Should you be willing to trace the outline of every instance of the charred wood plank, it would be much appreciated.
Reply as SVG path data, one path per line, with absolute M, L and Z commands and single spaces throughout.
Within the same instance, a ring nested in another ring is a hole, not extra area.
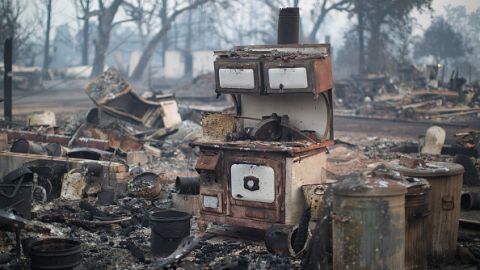
M 71 139 L 71 137 L 63 135 L 51 134 L 42 134 L 34 132 L 17 130 L 4 130 L 7 132 L 8 140 L 11 141 L 19 139 L 24 139 L 36 142 L 52 143 L 56 143 L 60 144 L 64 146 L 68 146 Z M 79 137 L 74 139 L 71 143 L 72 146 L 94 148 L 104 150 L 109 149 L 109 141 L 107 140 L 94 139 L 92 138 Z

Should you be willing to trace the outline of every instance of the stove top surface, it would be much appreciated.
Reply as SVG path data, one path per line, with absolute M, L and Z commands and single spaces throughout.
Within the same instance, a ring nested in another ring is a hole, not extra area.
M 201 139 L 197 141 L 190 144 L 193 146 L 197 146 L 206 148 L 210 148 L 228 150 L 246 151 L 269 152 L 281 152 L 293 154 L 316 150 L 326 149 L 329 146 L 333 145 L 333 141 L 329 140 L 316 143 L 313 143 L 306 140 L 290 141 L 286 142 L 270 141 L 253 141 L 249 140 L 235 141 L 225 142 L 227 141 L 213 140 L 209 140 Z

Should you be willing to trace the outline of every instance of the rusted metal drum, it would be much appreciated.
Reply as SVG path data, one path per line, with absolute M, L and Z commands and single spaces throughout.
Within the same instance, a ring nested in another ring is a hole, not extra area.
M 460 203 L 464 169 L 461 165 L 453 163 L 439 162 L 428 162 L 425 167 L 409 168 L 401 166 L 395 160 L 391 166 L 406 176 L 426 178 L 431 186 L 430 205 L 430 214 L 427 219 L 427 234 L 429 257 L 437 262 L 442 261 L 447 261 L 455 257 L 456 247 L 458 232 L 458 222 L 460 214 Z
M 426 222 L 430 213 L 429 208 L 429 200 L 430 186 L 427 180 L 422 178 L 408 178 L 405 182 L 407 186 L 407 193 L 405 197 L 405 217 L 406 221 L 405 244 L 405 270 L 421 269 L 425 269 L 427 265 L 428 246 L 428 242 L 426 237 L 428 230 Z
M 38 154 L 43 155 L 47 154 L 47 152 L 44 147 L 40 144 L 35 143 L 24 139 L 19 139 L 15 141 L 12 144 L 10 151 L 12 152 L 21 153 Z
M 405 198 L 406 188 L 401 182 L 391 180 L 386 176 L 366 176 L 360 175 L 340 181 L 333 186 L 333 269 L 404 269 L 405 255 Z

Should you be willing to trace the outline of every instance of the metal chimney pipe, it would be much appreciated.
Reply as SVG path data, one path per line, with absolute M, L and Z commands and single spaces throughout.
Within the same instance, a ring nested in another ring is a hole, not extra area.
M 278 27 L 277 38 L 277 44 L 298 44 L 299 40 L 299 7 L 289 7 L 287 8 L 281 8 L 279 11 Z

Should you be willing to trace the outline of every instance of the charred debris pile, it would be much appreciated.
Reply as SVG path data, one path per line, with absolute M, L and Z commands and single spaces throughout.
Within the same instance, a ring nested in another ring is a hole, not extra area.
M 192 269 L 231 267 L 235 265 L 252 269 L 289 269 L 294 265 L 300 266 L 300 260 L 291 260 L 286 256 L 269 254 L 253 232 L 252 241 L 228 236 L 230 232 L 222 226 L 215 226 L 201 239 L 196 221 L 199 211 L 198 192 L 198 175 L 195 169 L 198 153 L 190 144 L 203 136 L 202 127 L 190 120 L 182 120 L 175 98 L 170 95 L 157 95 L 147 99 L 137 94 L 132 85 L 123 79 L 115 69 L 110 69 L 89 83 L 85 91 L 96 105 L 83 116 L 75 116 L 62 127 L 58 127 L 55 114 L 50 112 L 35 113 L 27 117 L 27 127 L 22 129 L 4 128 L 0 131 L 2 177 L 0 184 L 0 268 L 5 269 L 129 269 L 157 269 L 182 267 Z M 227 235 L 225 242 L 213 236 Z
M 469 82 L 463 77 L 459 76 L 458 72 L 453 71 L 448 81 L 444 82 L 438 79 L 440 67 L 431 65 L 416 66 L 412 65 L 406 65 L 399 68 L 396 74 L 369 74 L 362 76 L 353 76 L 348 79 L 338 79 L 335 83 L 335 92 L 337 109 L 336 114 L 347 115 L 356 115 L 423 120 L 450 121 L 477 119 L 480 112 L 480 81 Z
M 96 106 L 83 117 L 77 117 L 62 128 L 57 127 L 54 114 L 46 112 L 29 116 L 26 129 L 3 128 L 0 133 L 0 269 L 333 269 L 477 269 L 480 258 L 480 192 L 479 165 L 480 133 L 474 129 L 457 133 L 453 141 L 441 127 L 431 126 L 419 141 L 404 142 L 368 137 L 334 137 L 334 103 L 349 109 L 370 106 L 372 112 L 391 112 L 431 118 L 478 114 L 478 86 L 466 86 L 454 75 L 448 91 L 428 81 L 418 89 L 415 84 L 405 91 L 392 85 L 384 79 L 369 78 L 361 89 L 374 89 L 369 93 L 351 90 L 357 83 L 337 82 L 335 98 L 330 44 L 298 44 L 299 8 L 280 9 L 278 44 L 265 46 L 238 46 L 231 50 L 215 52 L 215 75 L 196 82 L 208 86 L 216 95 L 229 96 L 233 108 L 226 103 L 216 108 L 187 102 L 181 109 L 172 95 L 140 96 L 115 68 L 108 70 L 90 82 L 85 91 Z M 182 109 L 194 121 L 182 120 Z M 192 110 L 210 112 L 188 114 Z M 448 106 L 444 111 L 434 106 Z

